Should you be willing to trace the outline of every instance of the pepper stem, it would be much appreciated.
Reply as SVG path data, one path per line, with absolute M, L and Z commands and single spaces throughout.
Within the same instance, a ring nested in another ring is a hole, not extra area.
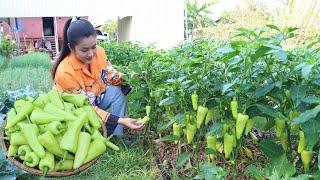
M 4 137 L 0 137 L 0 139 L 9 140 L 10 140 L 10 137 L 6 136 Z
M 29 164 L 33 163 L 33 159 L 31 158 L 27 158 L 29 159 L 25 159 L 24 162 L 31 163 Z
M 19 156 L 25 156 L 26 155 L 26 151 L 20 151 L 22 152 L 17 155 Z
M 43 172 L 42 178 L 44 179 L 47 174 L 49 170 L 49 167 L 48 166 L 44 166 L 43 171 Z
M 109 141 L 113 136 L 113 134 L 108 137 L 107 138 L 106 140 Z
M 63 131 L 67 130 L 67 127 L 63 126 L 64 127 L 57 127 L 57 128 L 59 132 L 63 132 Z
M 65 161 L 68 153 L 69 152 L 65 151 L 63 157 L 62 161 Z

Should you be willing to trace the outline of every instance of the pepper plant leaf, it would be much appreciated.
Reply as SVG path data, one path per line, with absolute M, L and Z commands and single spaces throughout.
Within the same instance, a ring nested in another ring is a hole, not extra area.
M 259 142 L 259 144 L 258 144 L 261 149 L 264 153 L 265 154 L 269 157 L 271 158 L 275 158 L 281 156 L 284 152 L 281 146 L 275 142 L 275 140 L 271 138 L 267 138 L 269 139 L 264 139 Z
M 291 126 L 303 123 L 308 121 L 313 118 L 315 118 L 320 111 L 320 105 L 317 105 L 316 107 L 310 110 L 308 110 L 302 113 L 298 116 L 293 119 L 291 123 Z
M 178 167 L 182 167 L 186 162 L 187 161 L 192 157 L 193 153 L 189 152 L 185 152 L 183 153 L 177 157 L 176 166 Z
M 301 127 L 304 133 L 306 141 L 307 148 L 308 150 L 312 150 L 314 146 L 318 143 L 319 139 L 319 134 L 320 124 L 317 120 L 313 119 L 310 120 L 302 124 L 301 123 Z
M 256 106 L 262 113 L 272 117 L 276 119 L 282 119 L 287 120 L 287 116 L 286 118 L 281 112 L 277 111 L 276 110 L 261 104 L 256 104 Z

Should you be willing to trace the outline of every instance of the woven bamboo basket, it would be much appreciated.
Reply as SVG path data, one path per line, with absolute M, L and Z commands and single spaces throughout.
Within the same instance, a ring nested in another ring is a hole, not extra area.
M 95 162 L 101 157 L 98 157 L 96 158 L 85 164 L 84 164 L 77 169 L 70 170 L 57 172 L 48 172 L 46 175 L 46 177 L 60 177 L 71 176 L 83 171 L 95 164 Z M 11 158 L 6 156 L 8 159 L 12 161 L 14 165 L 23 170 L 29 173 L 40 176 L 43 176 L 43 174 L 41 170 L 29 167 L 25 165 L 17 158 Z M 0 145 L 5 154 L 7 154 L 7 151 L 10 144 L 9 145 L 9 141 L 5 140 L 4 140 L 1 138 L 0 141 Z M 3 137 L 4 137 L 5 134 L 3 130 L 0 130 L 0 137 Z M 102 126 L 103 131 L 103 135 L 106 136 L 106 130 L 104 126 Z M 5 120 L 2 125 L 2 127 L 5 127 L 6 124 L 6 120 Z

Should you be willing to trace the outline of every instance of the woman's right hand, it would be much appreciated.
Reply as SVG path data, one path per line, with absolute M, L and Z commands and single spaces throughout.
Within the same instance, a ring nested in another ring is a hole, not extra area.
M 136 119 L 128 118 L 119 118 L 118 123 L 127 127 L 133 130 L 141 130 L 145 127 L 144 124 L 140 124 L 136 122 L 138 121 Z

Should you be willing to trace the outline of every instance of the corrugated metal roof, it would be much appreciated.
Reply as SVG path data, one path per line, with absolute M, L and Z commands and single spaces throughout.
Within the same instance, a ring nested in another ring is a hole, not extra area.
M 139 7 L 138 4 L 143 2 L 146 0 L 129 1 L 131 0 L 96 0 L 92 1 L 88 0 L 0 0 L 0 17 L 34 17 L 57 16 L 95 16 L 104 15 L 102 16 L 111 15 L 116 15 L 125 16 L 134 14 L 135 9 Z

